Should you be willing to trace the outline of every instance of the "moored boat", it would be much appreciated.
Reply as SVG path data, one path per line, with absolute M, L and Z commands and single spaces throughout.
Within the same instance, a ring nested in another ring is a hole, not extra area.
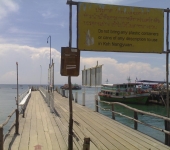
M 113 102 L 131 103 L 138 104 L 146 104 L 147 101 L 150 94 L 148 91 L 141 88 L 139 83 L 125 83 L 121 84 L 103 84 L 101 88 L 101 92 L 99 92 L 100 101 L 101 100 Z
M 81 86 L 77 84 L 72 84 L 72 90 L 81 90 Z M 69 89 L 69 85 L 67 84 L 65 84 L 59 88 L 67 90 Z

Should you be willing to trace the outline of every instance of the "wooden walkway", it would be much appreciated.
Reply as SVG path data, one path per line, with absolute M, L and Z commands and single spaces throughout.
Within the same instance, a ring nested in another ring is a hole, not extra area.
M 90 146 L 92 150 L 98 149 L 109 150 L 170 150 L 170 147 L 167 146 L 148 136 L 130 128 L 122 124 L 94 111 L 73 102 L 73 118 L 74 122 L 73 126 L 75 135 L 74 140 L 74 142 L 78 141 L 78 143 L 83 143 L 83 139 L 86 135 L 86 137 L 90 137 L 91 141 Z M 58 114 L 64 126 L 66 127 L 68 126 L 69 116 L 69 111 L 68 100 L 67 98 L 63 97 L 56 92 L 55 93 L 55 107 Z
M 20 124 L 19 131 L 20 135 L 15 136 L 11 133 L 8 137 L 5 143 L 5 149 L 18 150 L 65 150 L 67 149 L 68 131 L 69 112 L 68 99 L 55 92 L 54 91 L 55 113 L 51 113 L 48 106 L 43 99 L 39 91 L 35 92 L 32 92 L 32 94 L 26 110 L 25 117 L 20 119 Z M 82 150 L 82 148 L 84 137 L 88 137 L 91 139 L 90 146 L 90 150 L 170 150 L 170 148 L 163 144 L 146 135 L 134 130 L 115 121 L 94 111 L 73 102 L 73 127 L 74 131 L 73 144 L 73 149 L 78 150 L 76 149 Z
M 67 146 L 63 137 L 56 122 L 55 118 L 55 114 L 51 113 L 49 108 L 43 99 L 39 91 L 35 91 L 37 92 L 32 92 L 31 97 L 26 110 L 25 114 L 25 118 L 20 117 L 19 127 L 19 131 L 20 135 L 14 136 L 11 132 L 11 135 L 7 138 L 4 147 L 5 145 L 5 150 L 9 149 L 14 150 L 67 150 Z

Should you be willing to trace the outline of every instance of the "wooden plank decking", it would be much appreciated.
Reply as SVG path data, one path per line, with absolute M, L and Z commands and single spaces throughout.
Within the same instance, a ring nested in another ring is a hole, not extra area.
M 32 92 L 32 94 L 25 113 L 25 118 L 20 118 L 20 124 L 19 131 L 20 135 L 15 136 L 11 133 L 8 137 L 5 143 L 5 149 L 18 150 L 36 150 L 35 146 L 41 146 L 41 150 L 63 150 L 67 149 L 68 131 L 69 112 L 68 99 L 62 96 L 56 92 L 54 92 L 55 113 L 51 113 L 48 106 L 43 99 L 40 93 L 38 92 Z M 94 111 L 73 102 L 73 129 L 74 133 L 73 140 L 73 149 L 82 149 L 84 137 L 89 137 L 91 140 L 90 145 L 90 149 L 93 150 L 101 149 L 106 150 L 170 150 L 169 147 L 161 143 L 146 135 L 134 130 L 115 121 Z
M 148 136 L 132 129 L 118 122 L 111 119 L 85 107 L 80 105 L 73 102 L 73 118 L 74 122 L 73 126 L 75 135 L 74 142 L 76 139 L 80 143 L 82 143 L 85 136 L 90 137 L 91 141 L 91 149 L 118 150 L 139 150 L 137 149 L 144 150 L 165 150 L 169 149 L 170 150 L 170 147 L 167 146 Z M 64 97 L 63 97 L 56 92 L 55 93 L 55 107 L 58 114 L 61 118 L 61 120 L 64 126 L 68 126 L 69 116 L 69 112 L 68 99 Z
M 25 114 L 25 118 L 20 117 L 19 133 L 21 134 L 13 137 L 13 133 L 11 133 L 10 137 L 9 135 L 5 143 L 5 150 L 9 149 L 14 150 L 36 150 L 34 149 L 43 150 L 66 150 L 67 146 L 65 141 L 54 119 L 55 115 L 51 113 L 50 112 L 49 108 L 44 101 L 39 91 L 35 91 L 37 92 L 32 92 Z

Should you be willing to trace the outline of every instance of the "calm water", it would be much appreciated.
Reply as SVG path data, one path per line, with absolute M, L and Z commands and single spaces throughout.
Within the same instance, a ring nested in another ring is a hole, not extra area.
M 15 109 L 16 109 L 16 104 L 15 97 L 17 97 L 17 85 L 11 84 L 13 85 L 7 84 L 0 84 L 0 124 L 4 123 L 10 113 Z M 14 114 L 13 116 L 10 120 L 8 124 L 4 127 L 4 132 L 5 134 L 10 127 L 14 121 L 15 119 Z M 28 89 L 30 85 L 19 85 L 19 94 L 23 93 Z
M 15 98 L 17 94 L 16 85 L 0 85 L 0 124 L 4 122 L 9 114 L 15 109 L 16 109 L 16 105 Z M 165 107 L 156 105 L 137 105 L 131 104 L 129 106 L 142 110 L 165 116 L 166 116 L 166 111 Z M 97 89 L 93 88 L 86 88 L 85 90 L 86 94 L 85 99 L 86 99 L 85 103 L 86 107 L 91 108 L 89 109 L 95 110 L 95 106 L 94 102 L 95 94 L 96 93 L 100 91 L 100 88 Z M 145 126 L 138 124 L 138 130 L 143 132 L 162 142 L 164 142 L 164 133 L 161 132 Z M 139 120 L 140 120 L 144 122 L 158 127 L 164 129 L 164 121 L 161 119 L 159 119 L 152 117 L 144 115 L 138 115 Z M 116 120 L 132 128 L 133 128 L 134 124 L 131 120 L 125 118 L 118 115 L 116 115 Z M 115 106 L 115 111 L 116 111 L 129 116 L 133 116 L 133 112 L 123 107 L 119 106 Z M 78 103 L 82 105 L 82 93 L 84 89 L 81 90 L 73 91 L 73 96 L 75 96 L 75 92 L 78 92 Z M 21 85 L 23 86 L 19 86 L 19 93 L 22 93 L 26 91 L 30 85 Z M 4 130 L 5 134 L 9 128 L 14 120 L 14 118 L 12 118 L 9 123 L 5 126 Z M 99 112 L 111 118 L 111 112 L 107 111 L 99 110 Z M 106 104 L 102 103 L 99 103 L 100 106 L 106 108 L 106 109 L 110 108 L 110 106 Z
M 154 105 L 156 104 L 142 105 L 128 104 L 128 106 L 130 106 L 134 108 L 145 111 L 157 114 L 164 116 L 166 116 L 166 109 L 164 106 Z M 165 138 L 164 133 L 161 132 L 151 128 L 145 126 L 140 124 L 138 124 L 138 130 L 164 143 Z M 141 121 L 157 127 L 164 129 L 164 121 L 161 119 L 160 119 L 146 115 L 140 115 L 139 113 L 138 118 Z M 94 88 L 86 88 L 85 91 L 86 92 L 85 105 L 89 108 L 95 110 L 95 106 L 94 102 L 95 96 L 94 96 L 97 91 L 99 92 L 100 90 L 100 88 L 97 90 Z M 118 112 L 119 112 L 125 115 L 133 117 L 133 111 L 129 110 L 128 109 L 121 106 L 115 106 L 115 111 Z M 118 115 L 116 115 L 116 120 L 132 128 L 134 128 L 134 122 L 130 120 L 125 118 Z M 82 93 L 84 90 L 85 89 L 81 89 L 83 90 L 73 91 L 73 97 L 75 94 L 75 92 L 78 92 L 78 103 L 81 104 L 82 104 Z M 111 112 L 109 111 L 104 111 L 100 109 L 99 108 L 99 112 L 111 118 Z M 106 109 L 111 109 L 111 106 L 108 105 L 104 103 L 99 103 L 100 106 Z

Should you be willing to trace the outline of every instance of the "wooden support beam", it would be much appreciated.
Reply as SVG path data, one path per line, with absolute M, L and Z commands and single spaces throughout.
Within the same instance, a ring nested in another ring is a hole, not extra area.
M 98 100 L 95 99 L 95 104 L 96 112 L 98 112 Z
M 170 135 L 166 134 L 165 135 L 165 144 L 169 146 L 170 146 Z M 170 131 L 170 122 L 165 120 L 165 130 Z
M 67 3 L 65 4 L 72 5 L 78 5 L 78 2 L 72 1 L 67 0 Z
M 138 124 L 135 120 L 134 122 L 134 129 L 137 130 L 138 128 Z M 137 112 L 134 111 L 134 119 L 138 120 L 138 116 Z
M 4 127 L 0 126 L 0 150 L 3 150 L 3 128 Z
M 15 134 L 19 134 L 19 112 L 17 108 L 16 111 L 16 117 L 15 130 Z
M 116 120 L 115 119 L 114 108 L 114 104 L 112 104 L 112 119 Z
M 84 140 L 83 146 L 83 150 L 90 150 L 90 138 L 85 137 Z

